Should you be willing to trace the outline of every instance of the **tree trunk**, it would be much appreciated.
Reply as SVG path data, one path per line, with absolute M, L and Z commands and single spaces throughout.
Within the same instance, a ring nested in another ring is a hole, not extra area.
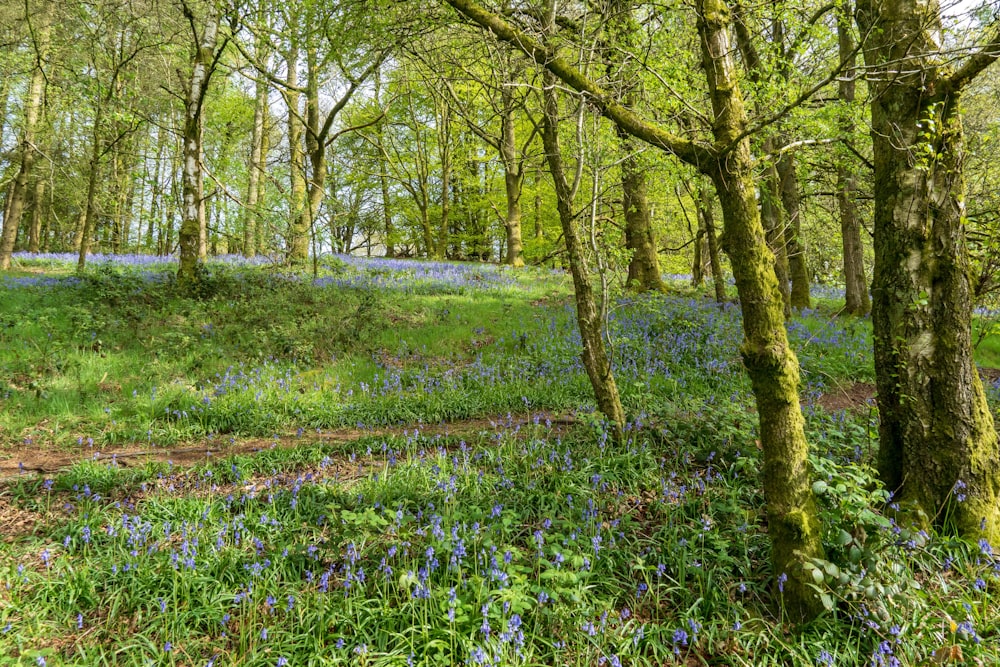
M 507 205 L 505 219 L 506 249 L 505 264 L 515 267 L 524 266 L 521 230 L 522 214 L 520 202 L 524 177 L 523 164 L 518 160 L 515 130 L 513 93 L 505 86 L 501 91 L 503 110 L 500 143 L 500 154 L 504 169 L 506 201 Z
M 74 245 L 78 253 L 77 271 L 81 271 L 85 268 L 97 215 L 97 197 L 100 179 L 101 165 L 101 160 L 104 150 L 102 136 L 103 112 L 103 106 L 98 102 L 95 112 L 86 201 L 85 206 L 78 223 Z
M 8 196 L 7 209 L 0 238 L 0 270 L 9 270 L 11 266 L 11 259 L 28 194 L 28 190 L 36 157 L 36 134 L 43 109 L 46 78 L 44 70 L 50 47 L 50 40 L 55 4 L 52 0 L 42 0 L 42 6 L 38 17 L 40 21 L 35 42 L 36 50 L 34 67 L 25 100 L 24 122 L 21 145 L 21 165 Z
M 595 301 L 583 246 L 577 234 L 573 211 L 573 195 L 565 174 L 558 134 L 559 109 L 556 89 L 557 83 L 555 76 L 546 71 L 544 75 L 544 114 L 543 141 L 547 159 L 557 195 L 557 207 L 567 250 L 574 287 L 578 323 L 583 346 L 582 360 L 594 391 L 598 408 L 607 419 L 612 429 L 615 440 L 620 440 L 625 424 L 625 415 L 604 343 L 604 323 Z
M 29 229 L 28 242 L 28 250 L 32 253 L 38 253 L 41 243 L 44 213 L 44 205 L 46 185 L 46 179 L 37 174 L 32 194 L 32 200 L 31 221 Z
M 693 288 L 700 288 L 704 280 L 705 266 L 705 257 L 704 246 L 706 245 L 704 228 L 701 217 L 701 212 L 699 208 L 698 213 L 698 227 L 693 242 L 694 246 L 692 266 L 692 278 L 691 283 Z
M 633 252 L 628 267 L 627 284 L 637 291 L 661 291 L 665 289 L 661 279 L 649 205 L 647 196 L 645 171 L 639 163 L 633 140 L 622 136 L 621 141 L 621 149 L 626 155 L 621 165 L 626 248 Z
M 376 137 L 380 154 L 378 161 L 379 165 L 379 180 L 381 197 L 383 224 L 385 239 L 385 257 L 392 258 L 396 256 L 395 242 L 391 206 L 388 170 L 385 157 L 384 136 L 384 121 L 376 124 Z M 377 105 L 382 106 L 381 89 L 381 68 L 374 71 L 374 100 Z
M 841 221 L 845 294 L 844 313 L 862 316 L 870 312 L 871 304 L 864 269 L 862 240 L 855 199 L 857 188 L 855 171 L 841 158 L 837 167 L 837 203 Z M 839 56 L 845 67 L 838 84 L 838 97 L 844 107 L 839 125 L 842 137 L 853 137 L 856 129 L 849 108 L 854 105 L 856 88 L 854 77 L 856 73 L 855 43 L 851 30 L 852 10 L 849 2 L 844 2 L 837 15 Z
M 995 543 L 1000 539 L 1000 449 L 994 424 L 972 356 L 971 335 L 972 304 L 965 222 L 963 167 L 963 133 L 958 103 L 963 86 L 997 56 L 974 57 L 955 73 L 951 69 L 952 55 L 942 52 L 930 27 L 940 25 L 937 5 L 908 0 L 887 4 L 860 0 L 856 17 L 862 33 L 869 36 L 864 53 L 870 76 L 872 134 L 875 172 L 873 326 L 880 421 L 879 472 L 907 516 L 923 526 L 933 523 L 967 536 L 982 536 Z
M 646 171 L 640 161 L 636 144 L 623 130 L 619 129 L 620 151 L 623 157 L 621 165 L 621 176 L 625 225 L 625 244 L 631 255 L 628 269 L 627 284 L 637 291 L 662 291 L 665 287 L 661 280 L 655 239 L 647 194 Z M 632 12 L 632 3 L 625 0 L 611 0 L 607 6 L 607 44 L 615 48 L 604 47 L 604 57 L 609 64 L 610 73 L 621 87 L 623 102 L 629 106 L 635 106 L 640 94 L 637 61 L 625 60 L 623 56 L 636 42 L 641 29 Z
M 837 167 L 837 200 L 841 221 L 844 275 L 845 285 L 845 313 L 862 316 L 867 314 L 871 308 L 871 303 L 864 271 L 862 239 L 855 201 L 856 191 L 856 177 L 848 167 L 842 165 Z
M 711 271 L 715 293 L 717 303 L 723 303 L 727 298 L 725 280 L 721 264 L 720 249 L 715 225 L 712 198 L 708 186 L 702 184 L 698 186 L 699 209 L 704 227 Z
M 435 252 L 435 256 L 440 259 L 445 259 L 447 255 L 447 249 L 450 232 L 450 209 L 451 187 L 452 158 L 451 141 L 451 108 L 446 100 L 440 100 L 438 104 L 438 144 L 441 167 L 441 191 L 440 195 L 441 207 L 441 214 Z
M 379 163 L 379 174 L 382 203 L 383 224 L 385 237 L 385 256 L 389 258 L 395 257 L 396 253 L 394 241 L 395 230 L 393 229 L 393 225 L 387 167 L 384 160 L 380 158 Z M 381 140 L 381 128 L 379 134 Z
M 288 136 L 290 159 L 290 210 L 291 216 L 288 241 L 288 258 L 293 263 L 302 263 L 308 259 L 308 238 L 311 221 L 309 215 L 305 174 L 305 158 L 302 144 L 304 130 L 300 107 L 301 94 L 293 88 L 298 86 L 298 76 L 299 54 L 298 48 L 292 45 L 286 58 L 288 87 L 283 92 L 288 112 Z
M 149 223 L 147 228 L 145 244 L 150 253 L 156 250 L 154 234 L 158 226 L 162 203 L 162 185 L 165 144 L 164 138 L 167 134 L 161 129 L 157 129 L 156 156 L 150 198 Z
M 786 253 L 785 224 L 780 199 L 780 182 L 775 165 L 771 164 L 766 167 L 764 177 L 760 189 L 760 214 L 766 233 L 767 243 L 771 250 L 774 258 L 773 266 L 784 305 L 784 312 L 786 318 L 791 314 L 791 303 L 788 258 Z
M 266 168 L 265 141 L 265 115 L 268 111 L 268 86 L 263 77 L 259 77 L 256 83 L 253 127 L 251 139 L 251 148 L 247 190 L 246 205 L 244 210 L 243 253 L 245 257 L 251 258 L 256 256 L 258 243 L 257 221 L 263 173 Z M 258 47 L 257 52 L 259 57 L 264 38 L 257 40 Z
M 784 240 L 788 262 L 789 278 L 791 283 L 790 298 L 790 307 L 801 310 L 811 307 L 810 288 L 810 280 L 804 247 L 801 242 L 800 197 L 794 152 L 786 151 L 779 158 L 776 167 L 779 176 L 781 200 L 785 215 Z
M 533 201 L 534 225 L 534 235 L 536 239 L 544 239 L 544 229 L 541 217 L 541 173 L 539 168 L 536 168 L 534 174 L 534 187 L 535 189 Z
M 307 84 L 305 145 L 310 165 L 310 171 L 307 186 L 307 223 L 304 230 L 307 235 L 311 235 L 325 197 L 325 184 L 327 173 L 325 135 L 321 135 L 320 122 L 319 93 L 319 75 L 316 46 L 310 40 L 307 46 Z M 308 254 L 295 257 L 300 260 L 309 258 Z
M 197 281 L 198 267 L 207 255 L 207 242 L 205 208 L 203 189 L 203 172 L 201 164 L 203 148 L 203 103 L 212 72 L 220 19 L 220 14 L 214 5 L 209 5 L 202 33 L 195 46 L 190 81 L 186 83 L 186 94 L 182 136 L 183 148 L 182 190 L 183 194 L 182 217 L 179 235 L 180 256 L 177 279 L 180 285 L 186 288 L 191 286 Z
M 724 246 L 730 258 L 741 305 L 745 338 L 741 351 L 754 390 L 760 427 L 763 462 L 763 484 L 775 577 L 788 576 L 783 590 L 786 609 L 796 618 L 811 618 L 822 610 L 803 565 L 808 559 L 824 557 L 817 507 L 811 488 L 808 448 L 798 396 L 799 372 L 798 360 L 788 344 L 784 323 L 784 301 L 773 266 L 773 254 L 768 249 L 756 199 L 749 139 L 745 137 L 734 144 L 732 151 L 718 160 L 711 175 L 723 209 L 725 228 Z M 714 115 L 716 145 L 729 146 L 747 124 L 728 32 L 730 13 L 723 0 L 696 0 L 697 24 Z

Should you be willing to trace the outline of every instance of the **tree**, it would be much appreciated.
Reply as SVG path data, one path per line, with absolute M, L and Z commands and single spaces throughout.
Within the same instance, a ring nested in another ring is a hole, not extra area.
M 189 0 L 181 0 L 183 12 L 191 31 L 192 43 L 191 68 L 189 78 L 181 80 L 184 91 L 182 190 L 183 194 L 182 219 L 179 234 L 180 254 L 177 283 L 188 288 L 198 281 L 198 265 L 207 256 L 207 247 L 202 158 L 203 150 L 203 110 L 209 82 L 228 40 L 218 41 L 222 13 L 212 0 L 205 6 L 203 19 L 196 17 Z
M 709 264 L 712 274 L 715 298 L 718 303 L 723 303 L 726 299 L 725 279 L 722 270 L 714 217 L 713 204 L 713 199 L 708 185 L 700 182 L 697 187 L 697 210 L 699 222 L 699 233 L 704 235 Z
M 857 177 L 846 158 L 838 160 L 836 194 L 841 226 L 845 291 L 845 314 L 864 315 L 870 311 L 871 305 L 864 271 L 863 250 L 856 201 Z M 837 12 L 838 51 L 845 70 L 838 84 L 838 97 L 841 104 L 840 113 L 840 132 L 847 139 L 855 134 L 855 125 L 852 119 L 850 107 L 855 104 L 856 84 L 856 48 L 851 23 L 851 3 L 845 2 Z
M 855 19 L 865 39 L 864 55 L 871 94 L 871 117 L 875 175 L 873 322 L 880 421 L 879 472 L 906 513 L 921 525 L 950 523 L 959 533 L 1000 540 L 1000 446 L 971 351 L 971 293 L 963 176 L 963 133 L 959 103 L 965 87 L 1000 55 L 1000 23 L 993 23 L 986 44 L 954 68 L 955 57 L 940 43 L 938 4 L 907 0 L 886 3 L 859 0 Z
M 573 206 L 576 192 L 566 176 L 559 136 L 559 122 L 560 118 L 556 77 L 550 70 L 543 73 L 543 109 L 544 115 L 542 135 L 547 161 L 557 196 L 557 207 L 569 260 L 571 274 L 573 278 L 577 317 L 583 348 L 582 360 L 594 391 L 599 410 L 605 415 L 612 429 L 613 438 L 616 442 L 621 440 L 625 423 L 625 417 L 610 361 L 604 342 L 604 319 L 595 299 L 583 246 L 577 231 Z M 543 28 L 546 33 L 551 33 L 555 24 L 555 0 L 548 0 Z
M 474 135 L 493 149 L 498 156 L 503 169 L 506 205 L 502 218 L 505 234 L 505 264 L 515 267 L 523 266 L 522 211 L 521 201 L 528 163 L 532 156 L 532 147 L 540 126 L 528 110 L 532 87 L 523 83 L 524 68 L 523 58 L 506 49 L 496 49 L 494 44 L 489 44 L 486 73 L 467 65 L 462 67 L 462 72 L 469 80 L 469 84 L 462 87 L 473 91 L 472 100 L 466 99 L 471 96 L 455 90 L 456 86 L 446 78 L 441 79 L 440 86 L 449 93 L 454 109 Z M 531 125 L 526 138 L 519 139 L 519 119 L 527 119 Z M 484 105 L 488 107 L 486 121 L 480 120 Z M 474 45 L 461 45 L 470 50 Z M 491 131 L 491 122 L 496 124 Z
M 760 423 L 765 497 L 776 575 L 787 575 L 788 581 L 784 588 L 785 607 L 802 619 L 815 615 L 821 609 L 803 565 L 807 559 L 823 556 L 815 499 L 812 493 L 804 425 L 798 397 L 798 361 L 788 342 L 784 326 L 783 303 L 773 268 L 773 255 L 767 246 L 757 204 L 747 118 L 727 29 L 732 16 L 723 0 L 697 0 L 695 7 L 698 36 L 714 118 L 711 141 L 695 141 L 672 133 L 656 123 L 646 121 L 574 67 L 565 57 L 471 0 L 445 0 L 456 10 L 530 56 L 536 63 L 585 96 L 588 101 L 632 136 L 674 155 L 711 177 L 717 190 L 724 216 L 724 246 L 730 258 L 741 305 L 745 338 L 741 350 L 754 391 Z
M 151 6 L 137 7 L 133 3 L 105 2 L 99 12 L 92 12 L 89 6 L 82 4 L 76 6 L 81 34 L 86 36 L 87 65 L 74 73 L 88 91 L 92 121 L 85 201 L 74 232 L 74 248 L 78 253 L 78 271 L 85 267 L 92 240 L 96 236 L 101 218 L 106 212 L 102 200 L 105 193 L 104 164 L 109 155 L 114 158 L 124 152 L 122 144 L 144 125 L 144 118 L 135 110 L 140 100 L 149 97 L 135 73 L 151 63 L 141 57 L 151 52 L 158 41 L 153 29 L 157 18 Z
M 247 257 L 254 257 L 258 250 L 260 234 L 257 224 L 259 214 L 258 205 L 260 200 L 268 150 L 267 131 L 267 121 L 269 117 L 268 102 L 269 87 L 266 78 L 259 74 L 255 79 L 254 116 L 251 143 L 244 224 L 243 254 Z M 254 35 L 254 60 L 266 69 L 270 69 L 271 50 L 269 46 L 266 31 L 261 29 Z M 267 21 L 265 1 L 259 0 L 256 20 L 258 26 L 264 27 Z
M 29 191 L 37 152 L 36 133 L 43 110 L 46 78 L 45 69 L 51 44 L 51 30 L 54 18 L 55 2 L 51 0 L 41 0 L 36 7 L 39 11 L 32 27 L 35 49 L 33 70 L 25 101 L 25 116 L 21 140 L 21 165 L 10 193 L 0 239 L 0 270 L 10 270 L 11 258 Z M 29 9 L 30 5 L 26 3 L 25 8 Z
M 647 193 L 646 171 L 640 159 L 635 140 L 626 132 L 618 129 L 622 154 L 621 179 L 625 225 L 625 247 L 632 252 L 628 268 L 627 283 L 638 291 L 662 291 L 664 287 L 660 275 L 656 244 Z M 623 56 L 634 47 L 640 31 L 629 0 L 608 0 L 602 10 L 606 25 L 606 39 L 602 41 L 602 54 L 620 90 L 619 95 L 625 105 L 635 106 L 640 93 L 639 63 L 633 58 Z

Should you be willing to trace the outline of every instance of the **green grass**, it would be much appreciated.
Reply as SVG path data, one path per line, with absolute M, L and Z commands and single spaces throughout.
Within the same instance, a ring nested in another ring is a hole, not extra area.
M 959 646 L 967 659 L 993 665 L 1000 657 L 996 648 L 995 567 L 978 547 L 949 539 L 898 534 L 878 512 L 870 468 L 855 459 L 853 429 L 866 430 L 865 424 L 821 414 L 810 420 L 811 437 L 826 448 L 815 460 L 831 491 L 822 495 L 830 559 L 819 582 L 834 609 L 810 625 L 793 630 L 772 598 L 754 445 L 739 410 L 726 407 L 700 413 L 701 430 L 664 412 L 620 449 L 605 447 L 592 429 L 556 433 L 541 424 L 514 432 L 504 427 L 475 439 L 403 437 L 370 438 L 346 447 L 309 444 L 228 459 L 185 470 L 157 463 L 133 469 L 83 462 L 50 481 L 27 478 L 8 489 L 8 498 L 38 519 L 33 534 L 20 536 L 4 557 L 0 649 L 12 664 L 31 664 L 41 655 L 50 664 L 205 664 L 276 665 L 281 657 L 294 664 L 448 665 L 486 658 L 494 664 L 687 664 L 689 660 L 732 665 L 814 665 L 827 651 L 840 664 L 861 664 L 890 650 L 906 664 L 917 664 L 940 646 Z
M 100 267 L 78 284 L 49 288 L 7 289 L 0 311 L 0 368 L 7 387 L 0 386 L 6 409 L 0 417 L 0 440 L 16 444 L 27 440 L 71 447 L 84 437 L 105 445 L 137 441 L 167 444 L 213 432 L 260 435 L 301 425 L 328 426 L 451 418 L 503 412 L 519 407 L 504 388 L 476 396 L 473 402 L 455 392 L 403 410 L 399 401 L 373 402 L 369 409 L 343 410 L 342 406 L 390 369 L 444 374 L 471 364 L 486 346 L 492 356 L 516 346 L 515 335 L 525 329 L 541 336 L 539 310 L 530 300 L 567 298 L 565 280 L 542 273 L 524 273 L 518 291 L 468 294 L 407 294 L 336 287 L 314 288 L 309 280 L 291 281 L 265 270 L 238 272 L 221 270 L 207 299 L 181 297 L 169 282 L 146 283 L 137 271 Z M 186 420 L 171 414 L 190 412 L 204 396 L 204 388 L 236 373 L 257 376 L 259 388 L 229 405 L 221 405 L 219 418 Z M 290 401 L 289 391 L 310 393 L 303 401 Z M 548 403 L 552 407 L 576 404 L 565 397 Z M 249 409 L 263 401 L 271 404 L 260 410 Z
M 187 439 L 215 446 L 244 435 L 261 436 L 258 452 L 218 457 L 189 468 L 158 460 L 125 467 L 106 453 L 47 478 L 22 475 L 0 489 L 0 518 L 9 528 L 0 555 L 0 665 L 454 665 L 873 665 L 934 663 L 935 651 L 976 664 L 1000 664 L 996 597 L 1000 571 L 993 546 L 910 532 L 883 513 L 887 500 L 871 467 L 878 426 L 869 412 L 827 414 L 816 402 L 830 388 L 872 380 L 870 322 L 809 313 L 789 324 L 790 337 L 802 362 L 803 399 L 828 557 L 810 570 L 829 611 L 807 626 L 791 626 L 774 587 L 760 485 L 755 413 L 738 354 L 740 323 L 732 306 L 720 310 L 686 289 L 683 297 L 631 297 L 615 305 L 611 337 L 631 424 L 627 444 L 612 446 L 592 406 L 578 353 L 565 278 L 526 271 L 509 287 L 377 288 L 318 286 L 261 269 L 218 269 L 199 299 L 182 297 L 168 281 L 149 283 L 136 272 L 104 267 L 73 286 L 8 288 L 0 305 L 1 432 L 7 446 L 31 454 L 22 442 L 74 451 L 138 442 L 146 449 Z M 412 424 L 492 415 L 496 427 L 455 429 L 450 436 L 430 436 Z M 366 430 L 338 442 L 325 442 L 314 429 L 406 423 L 383 436 Z M 576 410 L 575 425 L 547 424 L 553 412 Z M 297 432 L 279 448 L 272 434 Z

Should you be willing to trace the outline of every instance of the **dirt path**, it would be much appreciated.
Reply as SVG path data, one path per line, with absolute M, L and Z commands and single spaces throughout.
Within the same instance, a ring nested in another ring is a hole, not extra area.
M 522 414 L 502 417 L 481 418 L 434 424 L 414 424 L 366 429 L 336 429 L 317 432 L 287 433 L 268 438 L 238 438 L 232 442 L 224 436 L 193 442 L 181 443 L 175 446 L 154 448 L 133 446 L 99 448 L 83 446 L 76 451 L 47 451 L 40 447 L 23 446 L 0 453 L 0 485 L 23 474 L 32 473 L 46 475 L 54 474 L 84 460 L 114 461 L 121 466 L 141 466 L 148 462 L 170 462 L 175 465 L 185 467 L 207 462 L 214 458 L 243 454 L 251 454 L 275 447 L 292 448 L 302 445 L 329 444 L 348 444 L 367 437 L 402 436 L 416 432 L 423 436 L 450 436 L 467 437 L 495 433 L 498 428 L 513 429 L 534 423 L 536 417 L 557 427 L 571 426 L 577 422 L 571 415 Z

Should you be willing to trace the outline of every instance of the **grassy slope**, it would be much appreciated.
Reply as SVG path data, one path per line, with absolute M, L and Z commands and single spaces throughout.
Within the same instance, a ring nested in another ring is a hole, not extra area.
M 87 462 L 47 481 L 27 475 L 0 495 L 11 530 L 0 560 L 0 654 L 14 664 L 206 664 L 408 664 L 624 664 L 843 665 L 918 664 L 940 650 L 988 665 L 998 663 L 997 567 L 989 547 L 910 533 L 881 516 L 884 499 L 868 467 L 873 435 L 868 414 L 827 414 L 812 402 L 830 387 L 871 380 L 870 336 L 865 323 L 843 323 L 812 314 L 789 325 L 803 365 L 804 399 L 831 562 L 817 563 L 816 582 L 834 610 L 809 627 L 791 632 L 770 592 L 778 574 L 768 570 L 752 412 L 738 357 L 739 321 L 734 311 L 681 297 L 629 300 L 612 310 L 616 362 L 631 414 L 643 423 L 623 449 L 608 448 L 598 424 L 554 431 L 543 413 L 523 429 L 503 424 L 469 438 L 380 437 L 334 447 L 309 439 L 309 429 L 361 422 L 371 424 L 588 406 L 563 280 L 526 272 L 517 285 L 441 280 L 432 287 L 411 277 L 389 289 L 326 286 L 219 268 L 212 294 L 200 301 L 179 299 L 167 287 L 105 272 L 78 286 L 7 289 L 0 307 L 3 376 L 11 378 L 0 418 L 9 447 L 27 438 L 70 449 L 87 437 L 105 445 L 137 439 L 162 444 L 210 433 L 259 434 L 304 428 L 300 447 L 228 459 L 184 471 L 160 463 L 134 469 Z M 355 284 L 353 269 L 331 268 L 342 284 Z

